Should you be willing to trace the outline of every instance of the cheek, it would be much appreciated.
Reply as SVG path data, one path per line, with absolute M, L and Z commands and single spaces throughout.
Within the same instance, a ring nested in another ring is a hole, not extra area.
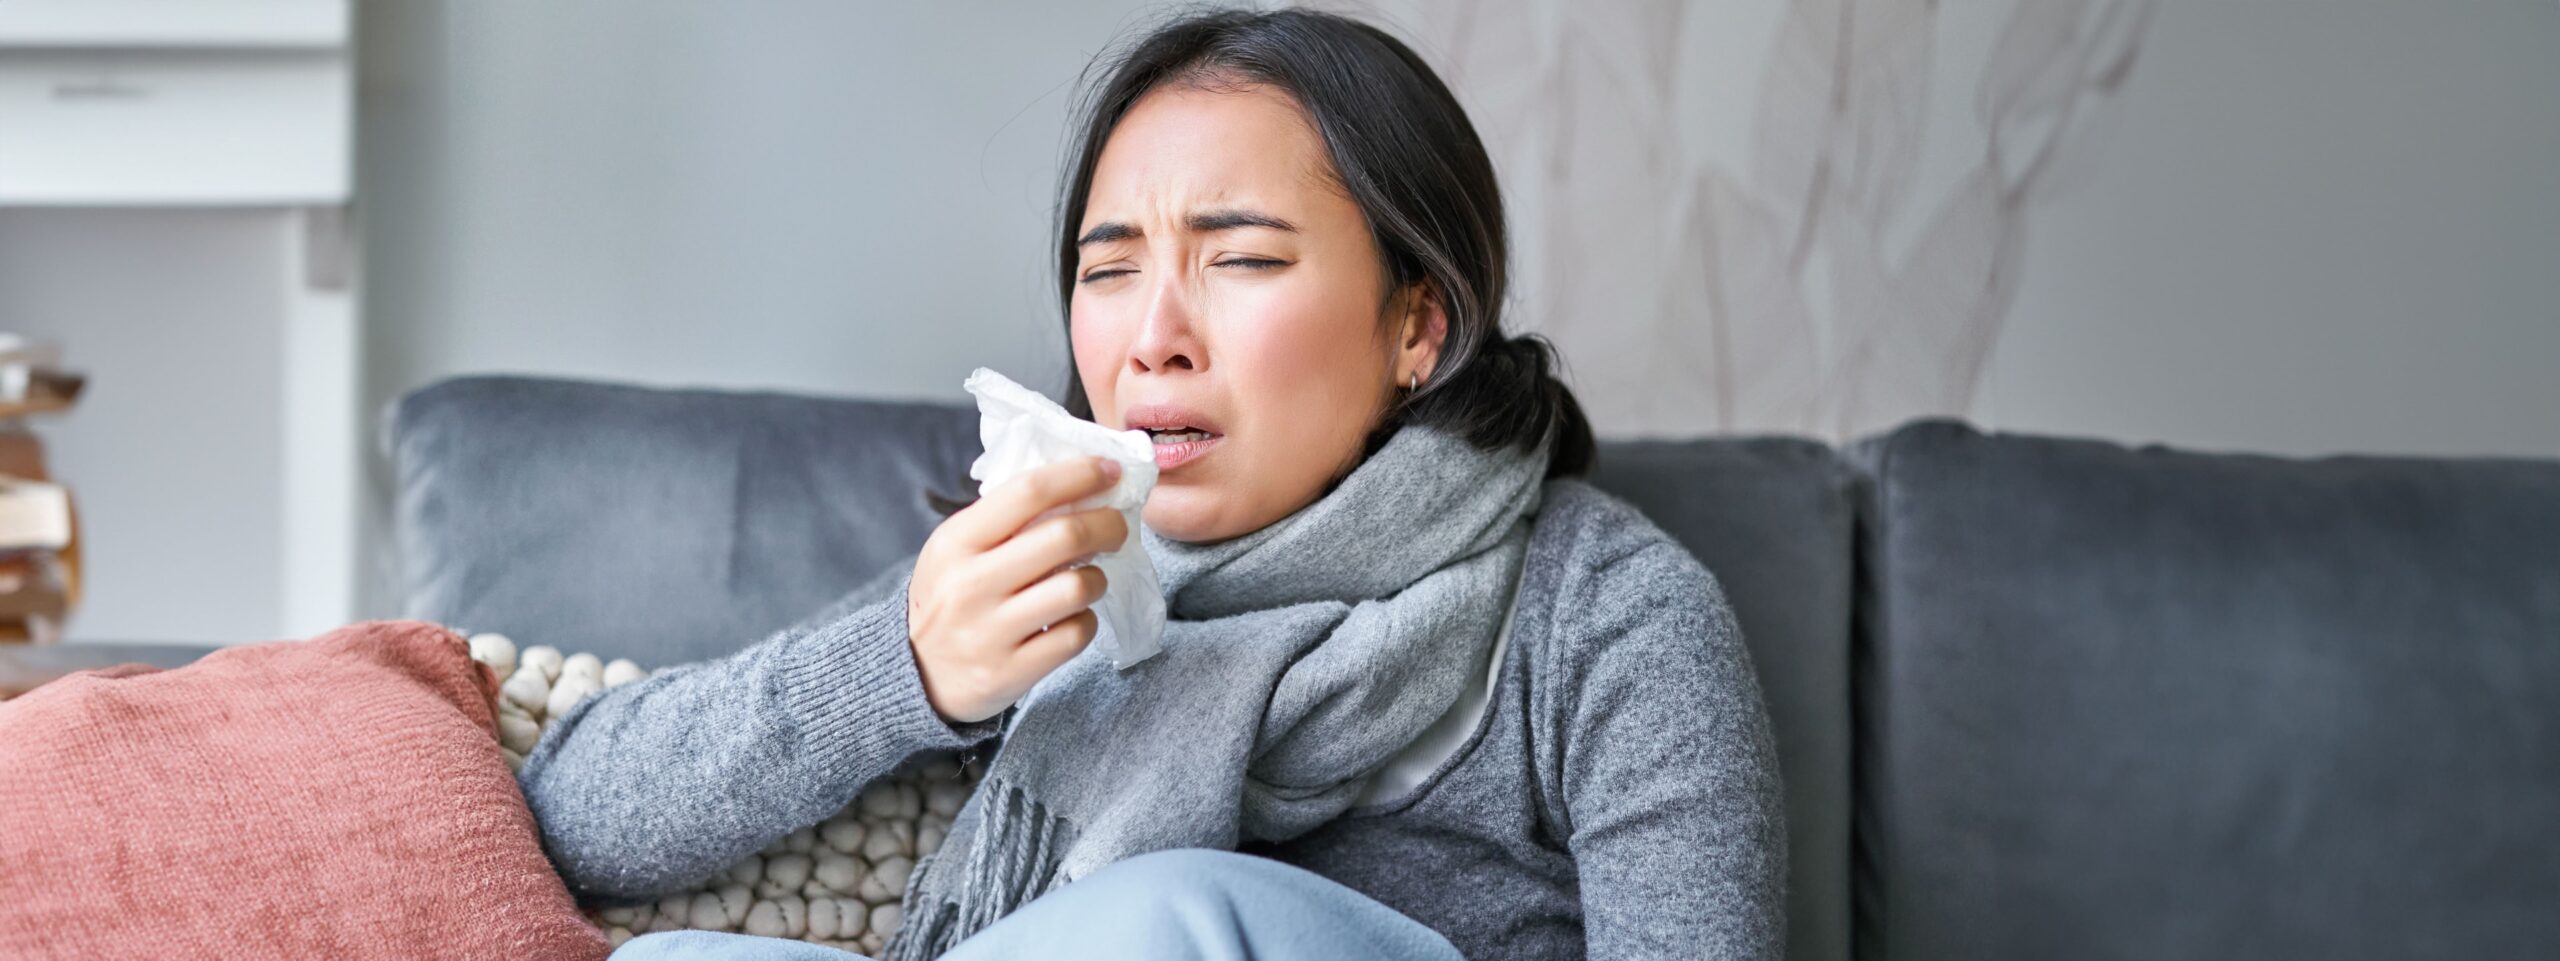
M 1357 296 L 1344 297 L 1338 285 L 1312 284 L 1297 288 L 1273 290 L 1237 318 L 1243 322 L 1223 325 L 1227 350 L 1223 353 L 1231 378 L 1259 401 L 1253 407 L 1280 415 L 1290 426 L 1288 433 L 1303 439 L 1360 434 L 1378 410 L 1373 385 L 1381 355 L 1369 306 Z
M 1229 314 L 1237 322 L 1221 325 L 1228 386 L 1247 415 L 1244 425 L 1254 437 L 1248 462 L 1256 520 L 1266 523 L 1312 500 L 1357 453 L 1382 404 L 1374 385 L 1384 348 L 1377 345 L 1372 307 L 1356 294 L 1344 296 L 1341 286 L 1311 284 L 1302 290 L 1271 290 L 1250 309 Z
M 1107 311 L 1085 306 L 1080 298 L 1070 306 L 1069 340 L 1074 363 L 1097 420 L 1108 426 L 1117 427 L 1117 410 L 1112 401 L 1115 395 L 1115 374 L 1123 365 L 1118 362 L 1126 353 L 1127 325 L 1116 322 Z

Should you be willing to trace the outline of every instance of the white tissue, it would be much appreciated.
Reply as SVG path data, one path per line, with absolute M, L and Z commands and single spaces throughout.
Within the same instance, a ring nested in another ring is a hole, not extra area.
M 1106 507 L 1122 512 L 1130 534 L 1120 549 L 1097 556 L 1091 563 L 1105 572 L 1108 583 L 1105 596 L 1093 605 L 1103 629 L 1096 642 L 1112 652 L 1115 668 L 1125 669 L 1157 654 L 1166 613 L 1156 571 L 1139 538 L 1139 513 L 1158 478 L 1153 442 L 1143 430 L 1115 431 L 1071 415 L 1059 405 L 992 370 L 979 367 L 963 384 L 977 400 L 981 414 L 980 433 L 984 451 L 970 467 L 970 477 L 979 481 L 981 496 L 1019 475 L 1056 461 L 1079 456 L 1102 456 L 1118 461 L 1123 473 L 1110 491 L 1053 513 Z

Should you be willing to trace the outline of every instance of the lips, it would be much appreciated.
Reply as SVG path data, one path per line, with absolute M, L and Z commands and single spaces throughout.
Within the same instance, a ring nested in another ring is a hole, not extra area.
M 1148 404 L 1133 407 L 1126 411 L 1123 418 L 1126 428 L 1146 431 L 1154 441 L 1156 459 L 1160 471 L 1168 471 L 1204 456 L 1222 440 L 1224 435 L 1210 417 L 1194 409 L 1172 404 Z
M 1222 440 L 1222 436 L 1201 434 L 1196 439 L 1180 440 L 1170 438 L 1164 435 L 1155 435 L 1154 455 L 1160 472 L 1168 472 L 1203 456 Z

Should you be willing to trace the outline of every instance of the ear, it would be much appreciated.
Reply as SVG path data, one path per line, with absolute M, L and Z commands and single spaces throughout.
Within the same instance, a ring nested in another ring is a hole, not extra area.
M 1448 335 L 1449 321 L 1443 300 L 1435 283 L 1426 279 L 1412 285 L 1401 299 L 1402 314 L 1397 327 L 1395 364 L 1392 371 L 1395 386 L 1401 388 L 1414 376 L 1427 380 L 1435 370 Z

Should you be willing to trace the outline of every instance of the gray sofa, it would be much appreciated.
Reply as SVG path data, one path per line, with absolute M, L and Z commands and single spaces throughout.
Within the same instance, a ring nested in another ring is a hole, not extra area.
M 1921 421 L 1842 451 L 1796 438 L 1731 438 L 1605 444 L 1595 482 L 1643 509 L 1715 571 L 1737 609 L 1774 719 L 1791 821 L 1791 955 L 1806 959 L 2550 957 L 2560 953 L 2560 462 L 2346 458 L 2293 460 L 1980 433 L 1957 422 Z M 409 615 L 654 665 L 723 655 L 814 609 L 920 544 L 936 520 L 921 492 L 965 493 L 976 418 L 968 408 L 475 376 L 412 392 L 388 412 Z

